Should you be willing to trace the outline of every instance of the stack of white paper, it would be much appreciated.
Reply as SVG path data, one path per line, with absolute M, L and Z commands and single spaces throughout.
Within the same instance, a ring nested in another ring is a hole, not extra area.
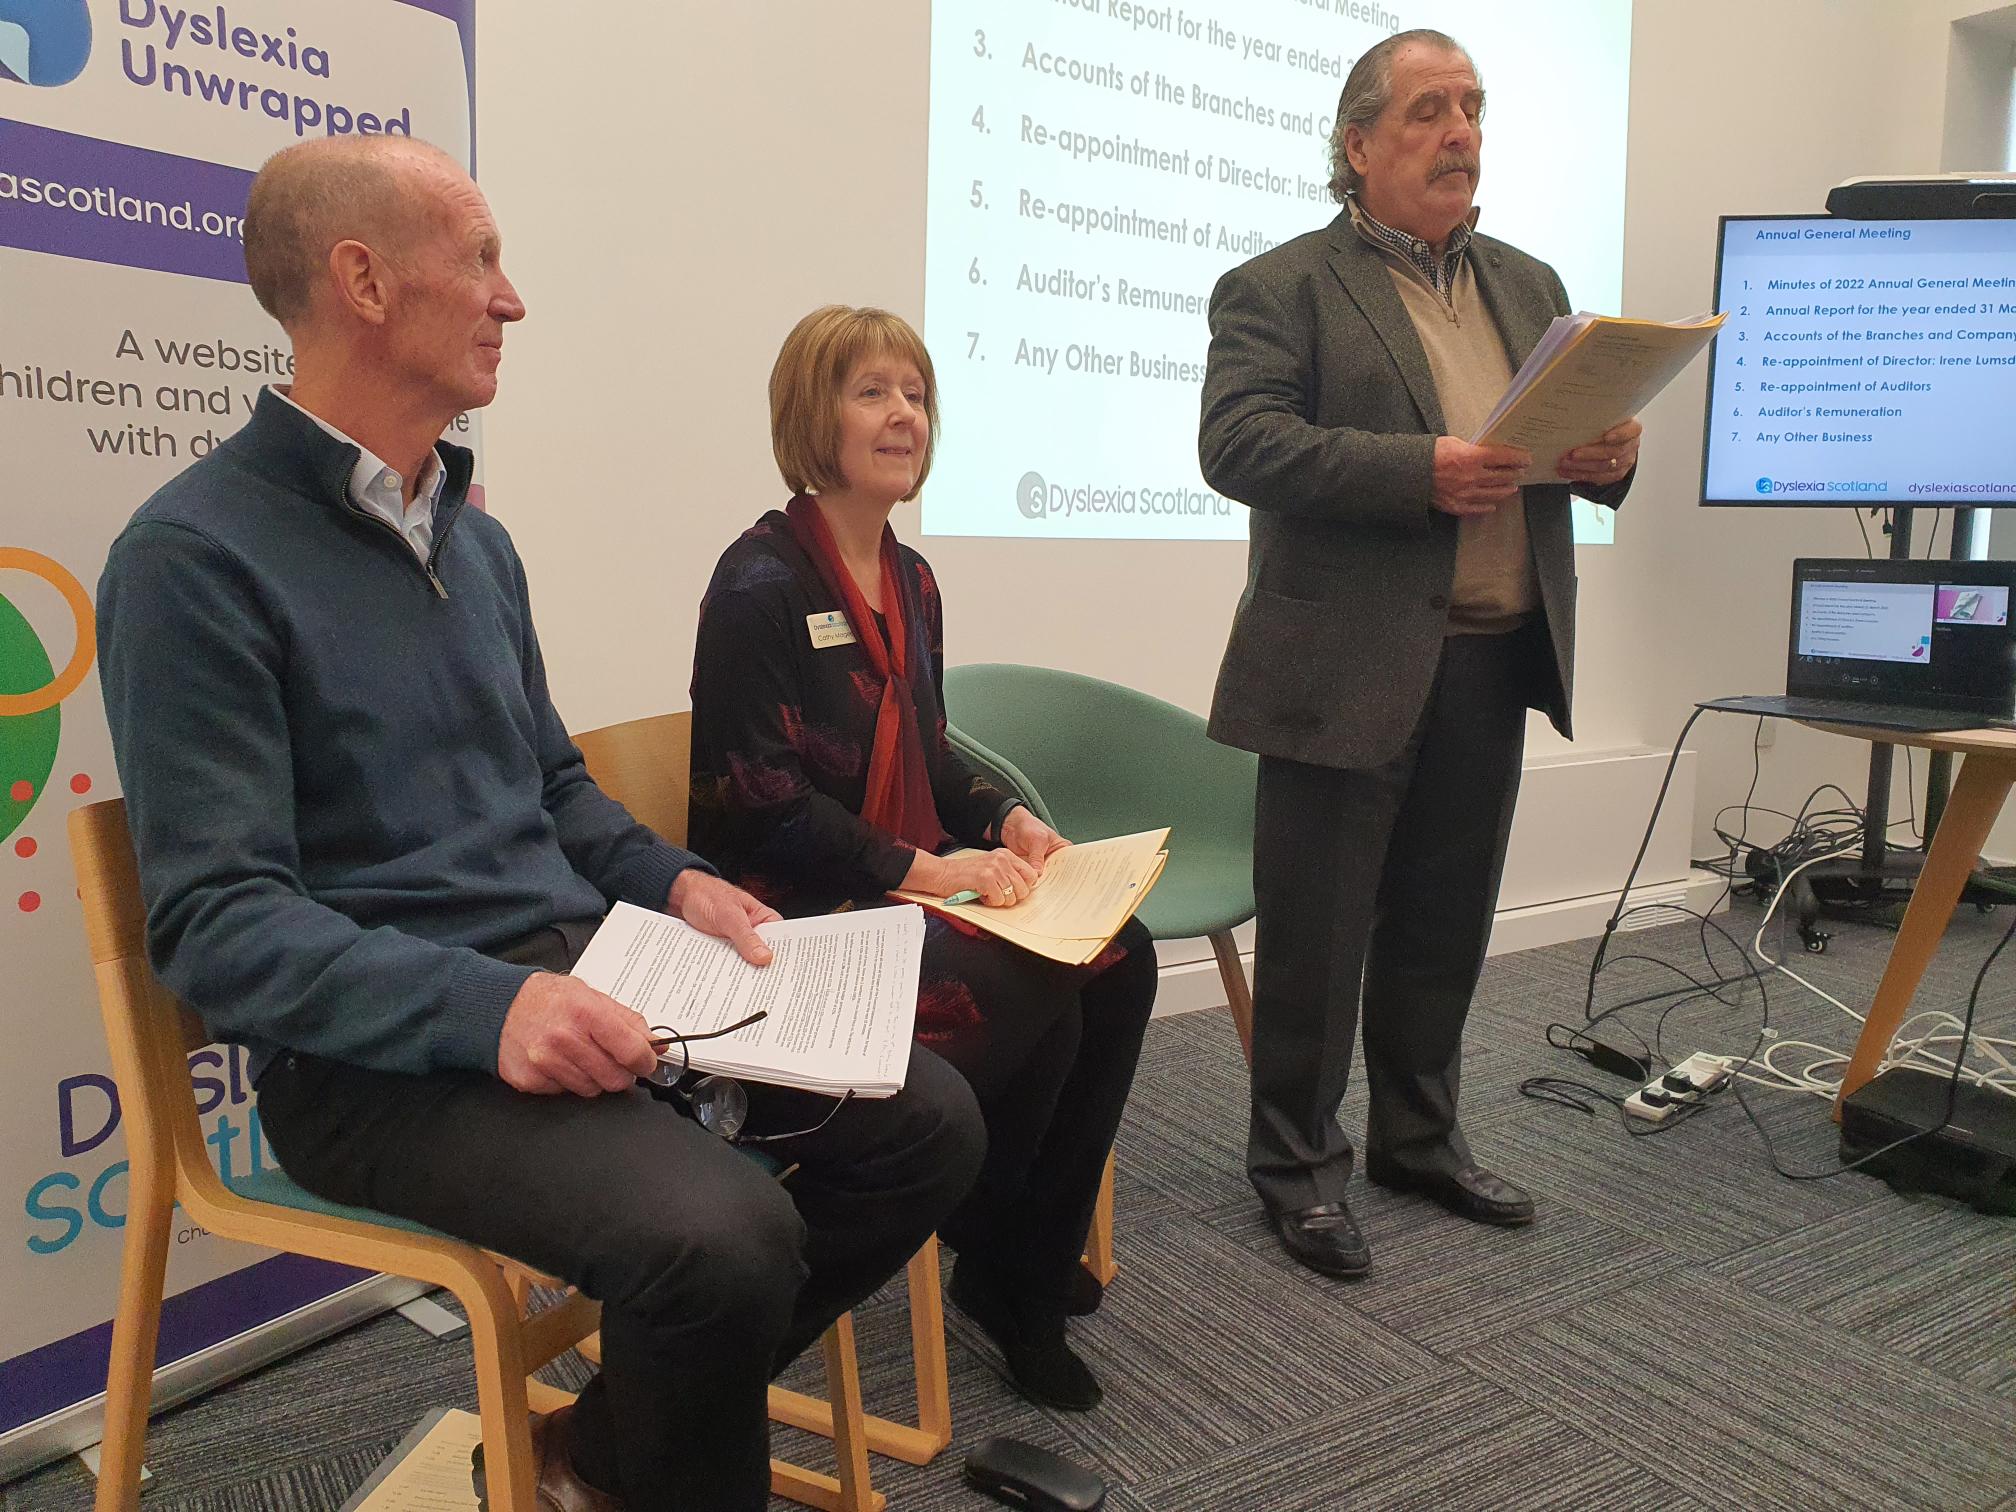
M 1564 452 L 1594 441 L 1612 427 L 1638 414 L 1712 339 L 1727 317 L 1710 313 L 1672 324 L 1579 313 L 1554 319 L 1472 441 L 1518 447 L 1532 452 L 1533 464 L 1517 481 L 1524 484 L 1558 481 L 1557 465 Z
M 914 907 L 886 907 L 765 924 L 757 931 L 773 950 L 773 963 L 760 968 L 743 961 L 730 944 L 666 915 L 618 903 L 573 969 L 576 977 L 639 1012 L 656 1031 L 693 1036 L 763 1011 L 767 1016 L 732 1035 L 688 1044 L 691 1068 L 741 1079 L 826 1093 L 874 1098 L 891 1096 L 903 1087 L 914 1026 L 924 928 L 922 911 Z M 665 1059 L 679 1064 L 677 1047 Z

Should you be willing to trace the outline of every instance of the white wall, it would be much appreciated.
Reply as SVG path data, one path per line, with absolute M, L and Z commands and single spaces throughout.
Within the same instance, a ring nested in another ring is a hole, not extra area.
M 1716 217 L 1726 213 L 1819 212 L 1828 187 L 1851 174 L 1930 169 L 1936 165 L 1939 91 L 1920 79 L 1904 87 L 1892 71 L 1913 30 L 1938 31 L 1942 62 L 1946 29 L 1928 14 L 1933 7 L 1876 0 L 1821 0 L 1760 6 L 1737 0 L 1642 0 L 1635 9 L 1625 276 L 1627 309 L 1669 319 L 1710 307 Z M 1649 408 L 1642 466 L 1611 553 L 1583 552 L 1583 705 L 1652 743 L 1669 742 L 1697 696 L 1782 689 L 1790 559 L 1797 555 L 1860 555 L 1864 544 L 1851 514 L 1833 510 L 1703 510 L 1696 507 L 1705 365 L 1700 364 Z M 1790 810 L 1819 782 L 1834 780 L 1859 796 L 1866 783 L 1866 747 L 1788 727 L 1763 756 L 1757 803 Z M 1704 854 L 1716 807 L 1741 801 L 1749 785 L 1754 721 L 1712 714 L 1698 724 L 1691 742 L 1701 753 L 1696 834 Z
M 2012 72 L 2016 72 L 2016 5 L 2005 5 L 1975 14 L 1972 6 L 1957 9 L 1948 56 L 1948 94 L 1942 149 L 1945 167 L 1952 169 L 2006 169 L 2016 166 L 2016 113 L 2012 113 L 2010 91 Z
M 484 183 L 506 232 L 506 261 L 533 313 L 510 340 L 503 393 L 485 433 L 492 499 L 528 558 L 561 711 L 576 728 L 684 705 L 696 604 L 717 554 L 747 523 L 785 498 L 769 453 L 765 380 L 782 337 L 801 314 L 822 303 L 883 304 L 922 326 L 928 4 L 906 0 L 873 7 L 764 0 L 742 6 L 628 6 L 630 47 L 586 57 L 550 49 L 547 24 L 532 7 L 486 6 L 479 38 Z M 1243 544 L 935 540 L 922 543 L 946 585 L 952 660 L 1024 660 L 1097 673 L 1201 709 L 1243 576 Z M 942 446 L 989 426 L 1042 424 L 1042 416 L 977 415 L 946 393 Z M 898 512 L 897 532 L 916 541 L 915 507 Z M 526 113 L 512 103 L 534 91 L 553 108 Z
M 1743 0 L 1641 0 L 1635 10 L 1625 298 L 1632 310 L 1669 317 L 1708 307 L 1716 216 L 1725 213 L 1819 212 L 1828 187 L 1848 176 L 2001 165 L 1942 163 L 1951 22 L 1985 8 L 1950 0 L 1815 0 L 1759 5 Z M 1654 743 L 1669 740 L 1695 696 L 1781 689 L 1790 559 L 1798 555 L 1860 555 L 1864 544 L 1851 513 L 1825 510 L 1702 510 L 1696 507 L 1704 370 L 1699 368 L 1659 399 L 1648 415 L 1647 461 L 1620 527 L 1615 554 L 1583 553 L 1583 602 L 1591 643 L 1608 628 L 1621 637 L 1615 654 L 1591 644 L 1582 662 L 1586 702 Z M 1818 782 L 1836 781 L 1859 798 L 1866 787 L 1867 747 L 1786 725 L 1762 759 L 1757 803 L 1793 809 Z M 1703 848 L 1716 805 L 1740 802 L 1750 780 L 1753 721 L 1705 715 L 1692 742 L 1702 753 L 1696 821 Z M 1906 817 L 1905 763 L 1899 760 L 1892 817 Z M 1922 518 L 1916 551 L 1926 551 Z
M 716 554 L 755 515 L 783 499 L 768 453 L 764 382 L 779 339 L 800 314 L 825 301 L 885 304 L 921 324 L 928 4 L 833 5 L 820 0 L 754 0 L 734 6 L 628 4 L 618 49 L 556 47 L 544 8 L 494 4 L 481 9 L 482 178 L 506 233 L 506 260 L 532 311 L 510 338 L 503 393 L 486 426 L 490 496 L 527 557 L 557 700 L 575 728 L 685 705 L 695 606 Z M 1708 307 L 1718 214 L 1817 211 L 1829 185 L 1849 175 L 1939 168 L 1951 22 L 1985 7 L 1941 0 L 1638 0 L 1634 23 L 1625 286 L 1631 312 L 1677 317 Z M 1643 465 L 1613 547 L 1582 550 L 1581 743 L 1667 746 L 1696 696 L 1780 688 L 1790 558 L 1861 552 L 1849 513 L 1697 509 L 1702 373 L 1697 370 L 1651 409 Z M 934 540 L 923 543 L 946 585 L 951 660 L 1025 660 L 1089 671 L 1204 709 L 1243 572 L 1242 545 Z M 1861 791 L 1865 748 L 1794 729 L 1764 754 L 1758 801 L 1786 807 L 1824 779 Z M 1721 715 L 1695 727 L 1701 763 L 1697 830 L 1748 785 L 1750 723 Z M 1044 416 L 971 414 L 945 394 L 944 446 L 984 426 L 1041 426 Z M 895 523 L 914 540 L 914 509 Z

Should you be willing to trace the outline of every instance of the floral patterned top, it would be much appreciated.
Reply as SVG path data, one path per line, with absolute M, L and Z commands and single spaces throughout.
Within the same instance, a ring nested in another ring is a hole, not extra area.
M 770 511 L 722 554 L 702 603 L 691 692 L 693 709 L 689 844 L 730 878 L 788 916 L 803 916 L 873 900 L 900 884 L 912 862 L 913 848 L 860 818 L 882 686 L 857 640 L 864 627 L 850 626 L 778 511 Z M 936 580 L 923 557 L 899 545 L 904 618 L 917 640 L 910 665 L 929 671 L 912 685 L 939 823 L 956 842 L 983 846 L 1013 800 L 972 771 L 947 741 L 942 697 L 943 616 Z M 885 634 L 880 615 L 866 633 Z

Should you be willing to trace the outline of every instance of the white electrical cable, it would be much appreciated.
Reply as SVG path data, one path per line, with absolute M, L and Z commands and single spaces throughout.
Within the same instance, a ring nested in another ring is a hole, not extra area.
M 1779 1040 L 1751 1063 L 1768 1075 L 1749 1071 L 1738 1073 L 1753 1083 L 1833 1098 L 1840 1091 L 1841 1075 L 1837 1073 L 1830 1082 L 1814 1074 L 1824 1068 L 1838 1066 L 1844 1073 L 1850 1056 L 1810 1041 Z M 1954 1060 L 1933 1055 L 1926 1045 L 1961 1042 L 1965 1022 L 1946 1010 L 1923 1010 L 1902 1024 L 1879 1070 L 1905 1064 L 1950 1076 L 1954 1074 Z M 1753 937 L 1752 952 L 1758 959 L 1861 1024 L 1867 1016 L 1834 997 L 1771 956 L 1763 945 L 1771 920 L 1794 881 L 1806 868 L 1855 848 L 1860 837 L 1800 862 L 1780 882 Z M 1961 1066 L 1960 1079 L 2016 1097 L 2016 1064 L 2005 1051 L 2016 1053 L 2016 1039 L 1973 1034 L 1968 1045 L 1996 1064 L 1987 1070 Z M 1800 1072 L 1789 1071 L 1775 1063 L 1780 1050 L 1809 1050 L 1821 1056 Z M 1932 1020 L 1924 1032 L 1911 1039 L 1908 1029 L 1922 1019 Z

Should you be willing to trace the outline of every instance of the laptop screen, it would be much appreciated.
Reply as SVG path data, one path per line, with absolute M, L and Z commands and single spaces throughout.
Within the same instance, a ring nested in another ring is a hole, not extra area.
M 1788 691 L 1796 695 L 1840 697 L 2007 716 L 2016 697 L 2016 628 L 2011 625 L 2012 590 L 2016 590 L 2016 562 L 1862 560 L 1803 560 L 1796 563 Z

